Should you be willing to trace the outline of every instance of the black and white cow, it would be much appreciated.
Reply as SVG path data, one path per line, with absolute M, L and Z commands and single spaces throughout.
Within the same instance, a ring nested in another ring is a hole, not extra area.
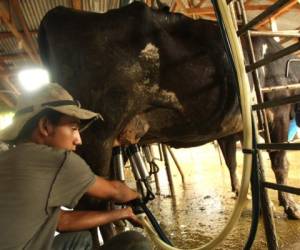
M 187 147 L 198 146 L 218 138 L 231 171 L 233 191 L 237 190 L 234 153 L 235 147 L 234 136 L 242 131 L 242 126 L 237 94 L 233 84 L 233 76 L 228 63 L 218 25 L 214 21 L 194 20 L 182 15 L 152 9 L 139 2 L 135 2 L 131 5 L 102 14 L 77 11 L 62 7 L 58 7 L 48 12 L 41 23 L 39 33 L 39 44 L 42 61 L 50 69 L 52 80 L 61 84 L 86 107 L 102 114 L 105 120 L 83 135 L 85 142 L 81 150 L 82 155 L 98 174 L 108 177 L 113 140 L 125 134 L 129 125 L 139 131 L 135 136 L 140 137 L 142 143 L 161 142 L 176 147 Z M 271 135 L 273 142 L 286 141 L 291 109 L 291 104 L 269 110 L 271 121 Z M 289 78 L 284 77 L 284 58 L 265 67 L 261 74 L 262 82 L 266 85 L 277 85 L 295 82 L 299 79 L 292 71 Z M 286 183 L 288 169 L 284 150 L 270 153 L 273 169 L 278 183 Z M 290 218 L 300 218 L 296 205 L 287 195 L 280 193 L 280 201 Z M 273 51 L 279 46 L 273 39 L 256 38 L 254 43 L 258 53 L 262 57 L 261 44 L 267 44 L 268 50 Z M 286 91 L 279 94 L 268 94 L 264 98 L 271 99 L 281 96 L 289 96 L 291 92 Z

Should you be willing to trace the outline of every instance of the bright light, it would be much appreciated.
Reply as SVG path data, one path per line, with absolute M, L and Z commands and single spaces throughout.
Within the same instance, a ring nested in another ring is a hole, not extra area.
M 13 120 L 13 113 L 6 113 L 8 114 L 0 115 L 0 130 L 3 129 L 11 124 Z
M 18 76 L 20 83 L 25 90 L 29 91 L 33 91 L 39 88 L 44 85 L 45 85 L 49 83 L 49 75 L 46 69 L 36 68 L 34 69 L 29 69 L 23 70 L 19 72 Z

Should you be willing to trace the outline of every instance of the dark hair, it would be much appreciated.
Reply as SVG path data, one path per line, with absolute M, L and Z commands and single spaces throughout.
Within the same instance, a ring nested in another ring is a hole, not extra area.
M 57 125 L 63 115 L 63 114 L 54 110 L 50 109 L 45 109 L 30 119 L 23 127 L 20 132 L 18 136 L 13 142 L 14 143 L 22 141 L 26 141 L 26 140 L 30 139 L 31 136 L 34 130 L 37 126 L 40 119 L 44 117 L 45 117 L 52 123 L 50 124 Z

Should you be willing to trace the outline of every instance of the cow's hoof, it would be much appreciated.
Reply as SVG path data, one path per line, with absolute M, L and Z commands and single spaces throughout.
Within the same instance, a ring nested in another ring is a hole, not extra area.
M 295 207 L 288 207 L 285 209 L 285 213 L 287 214 L 288 219 L 291 219 L 296 220 L 300 219 L 300 211 Z

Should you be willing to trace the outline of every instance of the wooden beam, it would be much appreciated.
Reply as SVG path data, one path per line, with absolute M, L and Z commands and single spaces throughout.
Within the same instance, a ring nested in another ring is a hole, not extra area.
M 10 108 L 14 108 L 15 106 L 15 104 L 13 102 L 8 96 L 1 92 L 1 89 L 0 92 L 0 100 L 6 105 Z
M 0 32 L 0 39 L 2 39 L 14 37 L 14 34 L 11 32 Z M 39 32 L 36 30 L 32 31 L 30 31 L 28 32 L 32 35 L 35 35 Z M 24 36 L 24 32 L 19 31 L 19 33 L 23 36 Z
M 187 9 L 183 2 L 180 0 L 176 0 L 176 7 L 178 7 L 182 12 L 186 13 L 186 9 Z
M 24 34 L 21 34 L 21 36 L 26 38 L 23 40 L 26 40 L 28 45 L 31 49 L 36 58 L 39 58 L 39 54 L 38 54 L 36 45 L 35 44 L 31 34 L 29 30 L 25 19 L 20 6 L 19 0 L 11 0 L 10 4 L 11 2 L 14 11 L 20 23 L 23 30 Z
M 15 95 L 20 95 L 20 91 L 17 88 L 10 80 L 9 76 L 7 75 L 1 74 L 2 72 L 6 72 L 6 70 L 4 66 L 3 66 L 1 62 L 0 65 L 0 77 L 2 81 L 1 82 L 4 87 L 8 90 L 12 91 L 14 94 Z
M 211 7 L 204 7 L 200 8 L 196 7 L 198 8 L 191 8 L 185 9 L 185 13 L 189 14 L 202 15 L 208 14 L 212 14 L 214 13 L 214 9 Z
M 264 5 L 256 4 L 258 5 L 254 4 L 256 5 L 252 4 L 253 5 L 249 4 L 247 5 L 245 5 L 246 12 L 247 11 L 255 11 L 262 10 L 262 11 L 271 6 L 270 4 L 262 4 Z
M 1 77 L 2 81 L 2 83 L 6 89 L 11 90 L 16 96 L 21 94 L 19 90 L 16 88 L 15 84 L 12 83 L 8 76 L 3 76 L 5 77 Z
M 193 7 L 201 7 L 204 3 L 204 2 L 208 0 L 200 0 L 198 4 L 195 6 Z
M 176 10 L 177 6 L 177 2 L 173 0 L 171 3 L 170 10 L 170 12 L 174 12 Z
M 81 0 L 72 0 L 72 6 L 73 8 L 78 10 L 82 10 L 82 4 Z
M 289 10 L 297 4 L 298 4 L 298 0 L 292 0 L 291 2 L 287 4 L 283 7 L 281 8 L 270 16 L 269 17 L 268 19 L 266 19 L 258 24 L 257 25 L 256 27 L 260 27 L 266 25 L 270 20 L 270 18 L 273 18 L 275 19 L 289 11 Z
M 153 7 L 153 4 L 154 0 L 147 0 L 145 1 L 146 3 L 149 7 Z
M 17 40 L 22 42 L 24 49 L 29 55 L 32 60 L 37 63 L 40 63 L 40 61 L 32 51 L 30 47 L 22 35 L 17 29 L 15 25 L 10 21 L 10 16 L 5 8 L 1 5 L 0 6 L 0 17 L 6 26 L 14 35 Z
M 0 71 L 0 77 L 11 77 L 16 75 L 16 72 L 15 71 L 7 70 L 5 71 Z
M 16 54 L 12 54 L 0 55 L 0 62 L 3 61 L 8 60 L 12 61 L 19 60 L 24 58 L 28 58 L 30 56 L 26 53 L 14 53 Z
M 190 15 L 194 14 L 196 15 L 200 15 L 213 14 L 214 12 L 214 11 L 213 7 L 198 7 L 200 6 L 194 7 L 186 8 L 183 3 L 181 5 L 180 3 L 180 8 L 183 12 L 188 14 Z M 246 8 L 247 11 L 262 11 L 271 6 L 272 5 L 267 4 L 263 5 L 253 5 L 248 4 Z M 292 8 L 294 6 L 292 6 L 288 8 Z M 257 24 L 260 26 L 262 25 Z M 268 21 L 269 20 L 265 21 L 268 22 Z M 178 1 L 177 2 L 178 4 Z

